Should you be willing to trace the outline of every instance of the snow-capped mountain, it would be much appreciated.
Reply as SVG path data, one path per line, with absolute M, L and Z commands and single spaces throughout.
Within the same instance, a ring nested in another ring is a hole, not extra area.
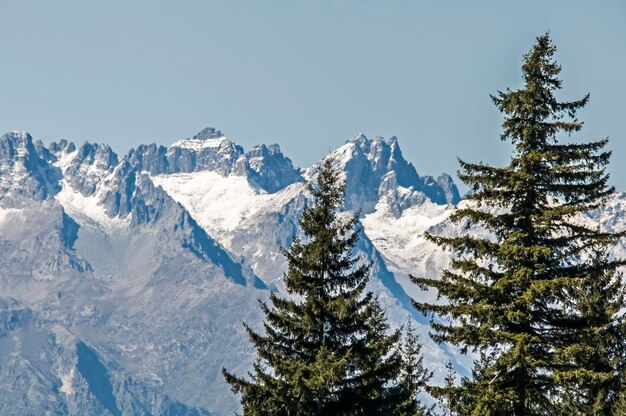
M 258 145 L 248 152 L 244 152 L 243 148 L 228 140 L 219 130 L 209 127 L 200 132 L 192 138 L 178 141 L 168 148 L 154 144 L 140 146 L 129 153 L 128 160 L 134 169 L 156 175 L 209 171 L 224 176 L 237 176 L 245 178 L 253 185 L 268 192 L 275 192 L 294 182 L 301 180 L 300 170 L 294 168 L 291 161 L 282 154 L 278 145 Z
M 191 138 L 175 141 L 171 146 L 141 145 L 120 157 L 106 144 L 86 143 L 78 147 L 63 140 L 46 145 L 19 131 L 0 137 L 0 369 L 0 408 L 2 414 L 62 414 L 159 415 L 232 414 L 239 402 L 221 377 L 221 367 L 244 375 L 256 355 L 240 322 L 260 325 L 262 318 L 257 300 L 266 298 L 270 290 L 284 291 L 281 279 L 286 267 L 280 248 L 287 248 L 298 231 L 298 221 L 309 196 L 304 182 L 314 179 L 319 164 L 303 170 L 295 167 L 276 145 L 260 145 L 246 151 L 225 137 L 220 131 L 209 127 Z M 423 232 L 458 233 L 461 227 L 448 224 L 447 217 L 461 198 L 450 176 L 420 176 L 414 166 L 404 159 L 396 137 L 368 139 L 361 134 L 328 155 L 341 168 L 347 184 L 345 210 L 361 212 L 363 230 L 357 254 L 375 264 L 369 288 L 376 293 L 395 327 L 412 319 L 421 333 L 426 363 L 442 378 L 445 363 L 451 358 L 460 372 L 466 372 L 471 360 L 427 338 L 428 321 L 411 308 L 410 297 L 428 297 L 409 282 L 408 273 L 436 276 L 448 263 L 448 255 L 424 239 Z M 591 219 L 616 229 L 625 229 L 626 196 L 620 195 L 604 210 Z
M 4 302 L 29 311 L 38 319 L 31 326 L 41 328 L 41 335 L 26 343 L 17 342 L 21 332 L 0 337 L 2 356 L 21 360 L 21 366 L 36 366 L 30 359 L 54 349 L 59 326 L 76 342 L 67 348 L 77 368 L 49 369 L 41 388 L 45 395 L 38 393 L 39 387 L 8 382 L 1 386 L 0 405 L 4 414 L 25 414 L 36 408 L 68 409 L 77 414 L 90 414 L 98 402 L 104 410 L 93 411 L 104 414 L 205 414 L 209 408 L 233 408 L 234 399 L 225 395 L 220 373 L 221 365 L 249 365 L 253 356 L 244 348 L 234 349 L 233 345 L 245 345 L 246 335 L 238 323 L 250 313 L 253 323 L 257 318 L 257 298 L 265 296 L 265 286 L 245 263 L 233 256 L 199 226 L 186 209 L 153 184 L 147 175 L 133 169 L 125 158 L 120 161 L 107 146 L 87 144 L 78 149 L 71 145 L 52 144 L 48 152 L 37 152 L 30 135 L 13 132 L 0 138 L 2 149 L 2 204 L 0 208 L 0 295 Z M 105 404 L 98 390 L 106 380 L 101 377 L 93 386 L 87 383 L 82 396 L 73 395 L 82 382 L 79 356 L 83 344 L 107 369 L 108 383 L 116 388 Z M 224 361 L 216 361 L 212 357 L 223 357 Z

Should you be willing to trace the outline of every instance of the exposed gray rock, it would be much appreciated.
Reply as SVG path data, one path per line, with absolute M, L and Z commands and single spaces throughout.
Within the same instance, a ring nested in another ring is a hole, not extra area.
M 65 168 L 64 174 L 65 178 L 69 181 L 73 189 L 78 191 L 86 197 L 95 193 L 97 184 L 101 182 L 104 177 L 111 173 L 114 167 L 118 165 L 118 157 L 107 144 L 91 144 L 86 142 L 80 147 L 71 161 Z
M 140 145 L 135 149 L 131 149 L 127 158 L 128 162 L 138 171 L 145 171 L 152 174 L 175 173 L 170 170 L 166 147 L 154 144 L 150 144 L 148 145 Z
M 398 217 L 404 209 L 429 200 L 437 204 L 453 204 L 459 202 L 458 191 L 452 182 L 446 182 L 447 175 L 441 177 L 441 184 L 429 176 L 420 176 L 413 165 L 404 159 L 395 135 L 386 142 L 381 136 L 369 141 L 362 133 L 326 157 L 333 158 L 345 173 L 346 183 L 346 197 L 345 208 L 349 210 L 360 211 L 365 214 L 373 212 L 377 203 L 383 200 L 391 206 Z M 306 178 L 313 179 L 320 165 L 317 164 L 307 170 Z
M 8 285 L 13 278 L 44 280 L 65 279 L 74 274 L 79 274 L 91 270 L 90 265 L 74 252 L 74 246 L 77 236 L 78 226 L 73 219 L 66 215 L 61 206 L 55 200 L 49 200 L 42 204 L 29 207 L 25 207 L 5 213 L 7 217 L 0 231 L 0 267 L 1 272 L 0 281 Z
M 206 128 L 191 139 L 185 139 L 178 142 L 169 148 L 153 144 L 140 146 L 130 151 L 127 158 L 132 167 L 139 171 L 146 171 L 152 174 L 177 173 L 185 173 L 204 170 L 212 170 L 225 176 L 232 173 L 242 175 L 245 171 L 245 166 L 237 162 L 244 152 L 242 148 L 224 137 L 222 133 L 212 128 Z
M 123 373 L 116 364 L 102 357 L 101 353 L 78 338 L 63 325 L 42 320 L 29 308 L 10 298 L 0 298 L 0 369 L 0 411 L 3 415 L 50 414 L 62 415 L 71 414 L 92 414 L 118 416 L 150 415 L 177 416 L 210 416 L 209 412 L 186 406 Z
M 451 176 L 445 173 L 444 173 L 439 176 L 436 179 L 437 184 L 442 188 L 445 194 L 447 202 L 454 205 L 458 204 L 462 199 L 460 195 L 459 191 Z
M 63 139 L 58 142 L 52 142 L 48 147 L 49 152 L 57 158 L 58 158 L 65 153 L 73 153 L 76 149 L 75 144 L 64 139 Z
M 212 127 L 206 127 L 194 136 L 192 139 L 199 140 L 207 140 L 215 138 L 220 138 L 224 137 L 224 135 L 221 131 L 216 129 Z
M 278 191 L 293 183 L 303 180 L 300 170 L 294 167 L 291 160 L 283 155 L 278 144 L 267 145 L 259 145 L 247 152 L 245 156 L 249 169 L 249 175 L 251 180 L 261 188 L 271 193 Z
M 56 161 L 56 157 L 51 153 L 49 149 L 45 147 L 45 146 L 41 140 L 37 140 L 34 144 L 37 154 L 39 157 L 47 162 L 52 162 Z
M 11 132 L 0 137 L 0 206 L 9 207 L 17 207 L 29 204 L 32 201 L 42 201 L 59 191 L 60 172 L 40 157 L 30 135 L 24 132 Z M 43 153 L 40 148 L 39 153 Z
M 200 171 L 213 171 L 223 176 L 234 175 L 247 177 L 252 184 L 268 192 L 273 193 L 295 182 L 302 180 L 300 170 L 294 167 L 290 159 L 282 154 L 278 145 L 260 145 L 245 153 L 242 147 L 225 138 L 219 130 L 209 127 L 189 139 L 180 140 L 168 148 L 154 144 L 146 145 L 141 145 L 129 152 L 127 159 L 131 166 L 138 171 L 145 171 L 155 175 L 162 174 L 185 173 Z

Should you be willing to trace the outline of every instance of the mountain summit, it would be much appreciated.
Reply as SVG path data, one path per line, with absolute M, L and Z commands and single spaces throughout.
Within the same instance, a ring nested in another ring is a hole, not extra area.
M 380 136 L 370 141 L 364 134 L 360 134 L 330 154 L 326 157 L 335 159 L 345 173 L 347 183 L 346 192 L 347 196 L 346 207 L 356 211 L 360 210 L 365 213 L 373 212 L 377 203 L 384 199 L 392 208 L 396 215 L 400 215 L 403 210 L 411 206 L 428 201 L 438 204 L 457 204 L 461 199 L 457 188 L 448 175 L 444 174 L 436 179 L 429 176 L 420 176 L 413 165 L 403 157 L 397 138 L 393 136 L 387 141 Z

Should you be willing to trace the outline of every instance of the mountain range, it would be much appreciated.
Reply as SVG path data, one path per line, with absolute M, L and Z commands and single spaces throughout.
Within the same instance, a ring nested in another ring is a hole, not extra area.
M 152 144 L 139 146 L 120 157 L 107 144 L 85 143 L 79 147 L 64 140 L 46 145 L 23 131 L 0 136 L 0 413 L 4 415 L 45 414 L 162 415 L 227 415 L 238 409 L 238 401 L 220 375 L 222 366 L 244 375 L 256 357 L 241 321 L 258 328 L 263 320 L 258 303 L 273 290 L 286 295 L 281 281 L 287 265 L 281 252 L 299 232 L 298 220 L 309 199 L 306 183 L 314 179 L 320 162 L 304 170 L 294 166 L 277 144 L 256 146 L 247 151 L 211 127 L 190 138 L 179 140 L 168 147 Z M 422 338 L 425 363 L 435 372 L 435 380 L 442 380 L 448 359 L 463 376 L 471 368 L 471 357 L 460 355 L 452 348 L 434 343 L 428 338 L 429 320 L 411 308 L 411 298 L 435 298 L 433 293 L 422 292 L 410 282 L 409 273 L 436 277 L 449 263 L 449 254 L 424 239 L 423 232 L 453 235 L 467 230 L 468 224 L 452 224 L 446 219 L 456 206 L 464 203 L 450 175 L 422 176 L 403 156 L 396 137 L 368 139 L 362 133 L 326 156 L 334 161 L 346 182 L 345 212 L 360 212 L 362 228 L 357 255 L 374 264 L 369 288 L 378 296 L 394 328 L 412 320 Z M 615 231 L 626 229 L 626 194 L 617 194 L 602 211 L 590 213 L 586 220 Z M 623 244 L 615 248 L 615 256 L 626 254 Z

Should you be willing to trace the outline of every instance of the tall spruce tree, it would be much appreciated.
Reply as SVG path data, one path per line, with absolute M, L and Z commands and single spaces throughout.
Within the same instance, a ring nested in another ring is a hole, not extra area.
M 244 415 L 399 415 L 415 391 L 404 388 L 401 381 L 403 359 L 400 348 L 401 332 L 390 333 L 387 319 L 376 298 L 365 290 L 372 264 L 362 264 L 353 253 L 359 234 L 358 215 L 344 221 L 338 213 L 344 199 L 344 185 L 328 157 L 318 172 L 316 183 L 308 185 L 313 200 L 311 206 L 305 208 L 300 223 L 303 239 L 295 238 L 289 250 L 284 252 L 288 262 L 288 270 L 284 277 L 284 283 L 291 300 L 271 293 L 270 304 L 261 302 L 261 307 L 265 315 L 264 334 L 258 333 L 246 326 L 251 340 L 257 349 L 258 359 L 247 380 L 223 370 L 224 375 L 234 392 L 240 393 Z
M 556 49 L 547 34 L 540 36 L 525 58 L 522 67 L 524 86 L 516 91 L 507 90 L 491 97 L 504 116 L 502 138 L 513 144 L 513 155 L 508 166 L 498 167 L 461 161 L 459 176 L 472 190 L 468 203 L 451 214 L 451 221 L 485 227 L 491 235 L 485 238 L 472 235 L 469 231 L 457 237 L 427 235 L 430 240 L 454 252 L 451 268 L 442 272 L 440 279 L 412 278 L 420 287 L 436 290 L 445 303 L 437 304 L 415 302 L 416 309 L 440 318 L 432 322 L 434 340 L 458 345 L 462 351 L 481 351 L 472 376 L 461 384 L 463 415 L 532 415 L 577 414 L 564 412 L 564 406 L 574 406 L 576 412 L 586 410 L 580 403 L 615 394 L 598 392 L 604 389 L 618 389 L 606 363 L 615 363 L 613 352 L 622 341 L 619 335 L 602 339 L 608 342 L 598 367 L 583 357 L 592 345 L 585 336 L 601 325 L 616 328 L 616 309 L 622 300 L 613 278 L 615 270 L 623 262 L 593 255 L 598 248 L 603 252 L 623 236 L 602 231 L 580 220 L 581 216 L 600 207 L 615 190 L 607 185 L 608 175 L 605 171 L 611 153 L 604 150 L 607 140 L 584 143 L 565 143 L 556 140 L 582 129 L 575 113 L 588 102 L 589 94 L 577 101 L 559 102 L 554 93 L 561 88 L 560 67 L 553 58 Z M 574 400 L 567 394 L 575 391 L 595 397 Z

